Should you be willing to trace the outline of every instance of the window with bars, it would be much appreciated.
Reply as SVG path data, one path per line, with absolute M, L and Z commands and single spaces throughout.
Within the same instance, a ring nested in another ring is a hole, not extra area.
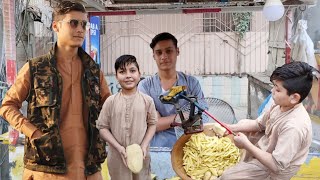
M 203 16 L 203 32 L 231 32 L 235 31 L 235 24 L 234 20 L 233 13 L 204 13 Z M 249 22 L 249 27 L 248 31 L 250 31 L 251 27 L 251 22 Z

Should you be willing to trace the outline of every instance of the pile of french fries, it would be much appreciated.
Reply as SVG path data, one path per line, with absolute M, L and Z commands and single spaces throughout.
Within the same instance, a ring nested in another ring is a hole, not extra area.
M 232 142 L 228 137 L 223 137 L 219 138 L 216 136 L 211 137 L 206 135 L 203 133 L 198 133 L 192 135 L 189 140 L 185 145 L 183 149 L 184 154 L 183 159 L 183 165 L 186 172 L 188 176 L 195 180 L 213 180 L 220 176 L 224 170 L 231 166 L 239 162 L 240 158 L 240 151 Z

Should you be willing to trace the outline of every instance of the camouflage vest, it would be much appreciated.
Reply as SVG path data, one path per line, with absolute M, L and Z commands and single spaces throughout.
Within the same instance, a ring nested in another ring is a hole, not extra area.
M 26 137 L 24 162 L 27 169 L 50 173 L 66 173 L 67 170 L 59 128 L 62 91 L 62 78 L 57 69 L 56 68 L 56 60 L 54 55 L 55 49 L 53 49 L 49 54 L 30 60 L 29 63 L 31 78 L 31 88 L 27 99 L 28 103 L 28 109 L 27 116 L 30 122 L 45 134 L 41 137 L 32 141 Z M 86 167 L 85 174 L 89 175 L 93 174 L 101 169 L 101 163 L 103 163 L 106 157 L 105 142 L 100 139 L 98 129 L 94 126 L 96 125 L 95 120 L 97 120 L 101 109 L 100 99 L 100 70 L 97 64 L 93 61 L 89 55 L 79 48 L 78 54 L 83 62 L 84 71 L 81 84 L 82 84 L 82 92 L 84 100 L 89 110 L 87 123 L 88 125 L 88 129 L 87 133 L 89 142 L 88 153 L 85 163 Z

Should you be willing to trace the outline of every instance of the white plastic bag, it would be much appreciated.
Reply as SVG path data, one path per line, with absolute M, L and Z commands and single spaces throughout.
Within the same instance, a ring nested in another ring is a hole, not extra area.
M 291 42 L 291 48 L 292 46 L 291 53 L 291 58 L 295 61 L 300 61 L 305 62 L 314 67 L 318 69 L 314 53 L 314 45 L 311 39 L 307 33 L 306 31 L 307 27 L 307 21 L 305 20 L 299 20 L 298 23 L 295 35 L 292 37 Z

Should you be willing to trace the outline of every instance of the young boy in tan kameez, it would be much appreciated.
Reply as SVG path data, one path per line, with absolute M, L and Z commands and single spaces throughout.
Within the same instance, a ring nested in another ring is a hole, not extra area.
M 141 93 L 136 89 L 140 79 L 140 73 L 138 64 L 135 57 L 131 55 L 123 55 L 118 58 L 115 63 L 116 78 L 123 89 L 118 93 L 109 97 L 105 102 L 103 106 L 97 122 L 97 127 L 100 131 L 100 137 L 109 143 L 108 160 L 107 158 L 109 172 L 112 180 L 144 180 L 151 179 L 150 164 L 150 157 L 148 149 L 151 140 L 156 130 L 157 115 L 153 99 L 147 95 Z M 137 174 L 132 173 L 127 167 L 126 158 L 126 147 L 132 144 L 140 144 L 144 156 L 143 169 Z
M 276 69 L 272 74 L 270 79 L 274 86 L 272 90 L 272 97 L 274 101 L 274 105 L 264 114 L 262 118 L 254 120 L 241 120 L 238 124 L 230 125 L 231 130 L 239 133 L 234 138 L 234 142 L 238 147 L 246 150 L 247 155 L 244 161 L 226 170 L 220 178 L 223 180 L 233 180 L 237 179 L 250 180 L 264 180 L 268 179 L 287 180 L 294 176 L 306 159 L 308 154 L 312 138 L 312 129 L 310 117 L 301 102 L 303 101 L 308 94 L 312 86 L 313 74 L 313 68 L 307 64 L 302 62 L 292 62 Z M 256 132 L 257 135 L 260 131 L 260 138 L 253 142 L 248 139 L 248 137 L 241 132 L 251 133 Z

